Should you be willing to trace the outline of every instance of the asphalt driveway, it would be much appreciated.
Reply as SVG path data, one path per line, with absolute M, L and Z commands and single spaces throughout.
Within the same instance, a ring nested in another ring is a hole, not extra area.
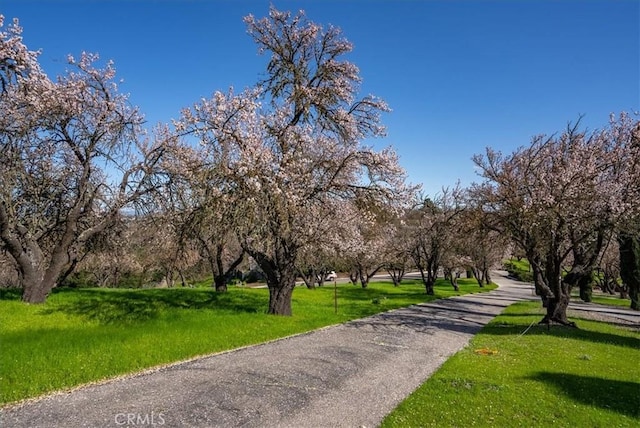
M 409 394 L 428 378 L 447 358 L 465 346 L 473 335 L 511 303 L 532 298 L 531 286 L 510 280 L 504 275 L 495 274 L 494 281 L 501 286 L 490 293 L 462 296 L 414 306 L 279 340 L 197 359 L 130 376 L 53 395 L 0 409 L 0 425 L 4 427 L 117 427 L 140 426 L 196 427 L 374 427 Z

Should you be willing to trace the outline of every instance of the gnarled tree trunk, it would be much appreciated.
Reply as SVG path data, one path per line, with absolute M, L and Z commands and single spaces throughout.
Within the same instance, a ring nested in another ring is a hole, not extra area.
M 74 234 L 75 218 L 70 218 L 67 223 L 66 229 L 59 242 L 52 250 L 48 259 L 38 243 L 24 234 L 19 238 L 4 226 L 5 214 L 4 207 L 0 207 L 0 219 L 4 225 L 0 225 L 0 236 L 5 244 L 9 253 L 15 260 L 19 271 L 23 288 L 22 300 L 27 303 L 44 303 L 48 295 L 56 285 L 58 280 L 69 264 L 69 252 L 74 240 Z
M 554 323 L 572 327 L 577 327 L 575 323 L 568 320 L 567 313 L 567 309 L 570 301 L 571 285 L 561 279 L 561 261 L 555 259 L 547 260 L 546 273 L 545 278 L 547 282 L 548 289 L 553 293 L 549 295 L 544 300 L 547 311 L 546 315 L 540 322 L 540 324 L 546 324 L 550 326 Z
M 621 233 L 618 238 L 620 255 L 620 274 L 623 281 L 628 287 L 631 303 L 630 308 L 636 310 L 640 310 L 639 293 L 640 295 L 640 237 L 625 233 Z
M 23 285 L 22 301 L 29 303 L 44 303 L 48 295 L 53 288 L 55 284 L 49 284 L 44 282 L 44 272 L 38 269 L 33 268 L 25 272 L 21 268 L 22 276 L 22 287 Z
M 295 264 L 297 252 L 297 248 L 281 243 L 281 245 L 275 249 L 274 257 L 247 248 L 247 252 L 251 255 L 263 271 L 265 275 L 269 292 L 269 301 L 268 314 L 290 316 L 292 315 L 292 294 L 295 286 L 297 275 L 297 270 Z
M 270 296 L 269 301 L 268 314 L 290 316 L 292 315 L 292 306 L 291 308 L 293 290 L 295 286 L 295 276 L 293 282 L 285 282 L 279 281 L 274 284 L 272 281 L 267 280 Z

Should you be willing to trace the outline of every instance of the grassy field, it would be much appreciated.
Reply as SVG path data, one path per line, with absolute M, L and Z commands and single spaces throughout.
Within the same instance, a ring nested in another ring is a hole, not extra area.
M 267 316 L 268 290 L 231 287 L 227 293 L 217 294 L 209 288 L 179 289 L 57 289 L 44 305 L 27 305 L 21 302 L 18 290 L 0 290 L 0 405 L 74 386 L 185 359 L 267 341 L 366 316 L 391 309 L 459 294 L 482 291 L 474 280 L 460 279 L 460 293 L 454 292 L 450 284 L 441 279 L 436 285 L 436 296 L 427 296 L 419 281 L 409 281 L 396 288 L 389 282 L 372 283 L 367 289 L 347 284 L 338 286 L 338 313 L 334 312 L 334 288 L 326 286 L 312 291 L 300 286 L 293 294 L 293 317 Z M 484 287 L 485 291 L 496 287 Z
M 459 427 L 482 426 L 515 427 L 640 427 L 640 332 L 636 329 L 615 327 L 607 323 L 573 318 L 579 322 L 580 329 L 554 327 L 550 330 L 536 324 L 544 313 L 538 301 L 512 305 L 474 337 L 470 345 L 451 358 L 426 382 L 384 420 L 382 427 Z

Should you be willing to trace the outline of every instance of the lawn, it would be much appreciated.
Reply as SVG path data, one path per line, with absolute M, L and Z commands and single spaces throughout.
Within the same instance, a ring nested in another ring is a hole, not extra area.
M 448 360 L 438 371 L 384 420 L 382 427 L 467 427 L 471 426 L 582 427 L 640 427 L 640 372 L 637 365 L 640 360 L 640 333 L 638 329 L 615 327 L 607 323 L 573 318 L 579 322 L 580 329 L 538 326 L 543 310 L 538 302 L 524 302 L 510 306 L 475 336 L 467 347 Z
M 614 295 L 606 294 L 595 290 L 592 296 L 592 303 L 597 304 L 612 306 L 616 306 L 626 308 L 630 308 L 630 298 L 622 298 L 618 296 Z M 584 303 L 579 297 L 578 292 L 572 293 L 571 300 L 580 303 Z
M 209 288 L 137 289 L 58 289 L 41 305 L 27 305 L 21 302 L 18 290 L 0 290 L 0 405 L 168 363 L 276 339 L 392 309 L 448 296 L 489 290 L 496 287 L 479 288 L 473 279 L 460 279 L 460 292 L 456 293 L 448 282 L 441 280 L 436 284 L 436 296 L 427 296 L 420 281 L 407 281 L 395 288 L 391 282 L 371 283 L 367 289 L 351 285 L 337 285 L 338 311 L 334 309 L 334 287 L 327 286 L 313 290 L 298 286 L 293 295 L 293 317 L 267 316 L 268 290 L 233 287 L 226 293 L 216 293 Z

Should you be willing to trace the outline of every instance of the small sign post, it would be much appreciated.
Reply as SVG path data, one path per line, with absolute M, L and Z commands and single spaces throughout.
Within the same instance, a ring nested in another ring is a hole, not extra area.
M 337 278 L 334 277 L 334 309 L 336 315 L 338 311 L 337 290 Z

